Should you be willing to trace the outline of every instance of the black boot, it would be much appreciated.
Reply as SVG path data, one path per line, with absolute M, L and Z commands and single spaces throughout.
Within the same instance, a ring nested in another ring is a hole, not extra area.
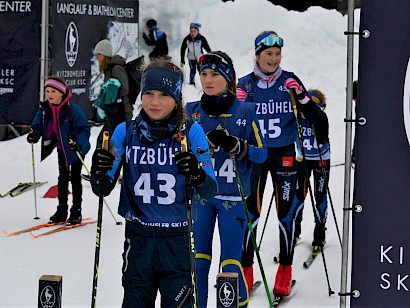
M 65 222 L 67 218 L 68 205 L 61 205 L 61 204 L 57 206 L 57 211 L 50 217 L 49 221 L 50 223 L 54 223 Z
M 70 215 L 66 223 L 68 225 L 73 225 L 81 223 L 82 219 L 81 208 L 73 206 L 70 210 Z
M 314 239 L 312 243 L 312 246 L 316 246 L 323 247 L 325 243 L 325 234 L 326 228 L 324 224 L 317 224 L 315 225 L 314 234 Z

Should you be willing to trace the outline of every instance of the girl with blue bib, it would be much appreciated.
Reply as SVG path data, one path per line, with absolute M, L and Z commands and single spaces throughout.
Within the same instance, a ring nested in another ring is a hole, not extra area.
M 99 148 L 94 152 L 91 173 L 91 181 L 94 193 L 108 195 L 115 185 L 122 168 L 123 174 L 118 212 L 126 220 L 122 275 L 124 294 L 122 307 L 155 307 L 155 301 L 158 290 L 161 295 L 161 307 L 192 307 L 192 296 L 191 269 L 187 214 L 187 198 L 194 198 L 185 194 L 185 177 L 188 177 L 196 192 L 202 199 L 212 199 L 216 193 L 217 186 L 212 166 L 208 143 L 202 127 L 196 123 L 189 125 L 182 108 L 182 94 L 183 74 L 180 68 L 167 60 L 154 61 L 144 69 L 141 82 L 142 108 L 140 113 L 130 125 L 124 122 L 116 128 L 111 138 L 112 146 L 109 151 Z M 181 141 L 183 136 L 187 136 L 189 151 L 181 153 Z M 101 173 L 106 173 L 105 181 L 101 180 Z
M 247 223 L 244 206 L 238 188 L 231 156 L 233 155 L 241 178 L 244 194 L 249 196 L 250 190 L 250 176 L 253 163 L 260 163 L 266 160 L 267 153 L 260 130 L 258 119 L 256 115 L 254 105 L 241 103 L 236 97 L 236 76 L 231 58 L 225 52 L 215 51 L 202 55 L 198 61 L 200 69 L 200 80 L 204 93 L 199 101 L 186 103 L 186 113 L 195 122 L 199 123 L 206 133 L 211 148 L 215 174 L 218 184 L 218 191 L 215 197 L 207 200 L 199 199 L 196 205 L 198 218 L 194 226 L 198 288 L 198 299 L 199 307 L 206 307 L 208 295 L 208 277 L 212 259 L 212 246 L 215 224 L 217 219 L 221 244 L 220 267 L 222 272 L 231 272 L 238 273 L 239 289 L 239 306 L 247 307 L 249 300 L 249 296 L 241 264 L 242 243 Z M 211 279 L 212 286 L 215 278 Z
M 291 288 L 293 255 L 295 242 L 294 221 L 296 214 L 300 209 L 292 207 L 293 198 L 296 190 L 297 178 L 297 166 L 295 158 L 295 142 L 297 138 L 297 132 L 296 119 L 291 98 L 290 91 L 295 91 L 297 109 L 305 114 L 306 119 L 312 122 L 318 121 L 321 116 L 321 111 L 310 99 L 302 83 L 294 73 L 283 70 L 281 66 L 283 39 L 273 31 L 264 31 L 255 38 L 255 63 L 253 72 L 239 79 L 238 86 L 238 94 L 244 102 L 252 102 L 256 104 L 256 113 L 260 120 L 261 129 L 265 139 L 268 150 L 268 158 L 261 164 L 255 166 L 252 176 L 252 193 L 248 199 L 250 212 L 254 216 L 253 221 L 256 228 L 261 210 L 262 201 L 269 171 L 272 179 L 279 225 L 280 253 L 280 263 L 275 280 L 274 293 L 286 296 L 290 294 Z M 244 240 L 244 250 L 242 261 L 249 287 L 253 285 L 253 267 L 254 249 L 247 233 Z
M 328 135 L 328 130 L 323 134 L 318 131 L 315 125 L 305 119 L 302 113 L 300 122 L 302 135 L 303 149 L 301 143 L 297 141 L 298 179 L 298 184 L 295 196 L 293 200 L 294 207 L 301 208 L 296 218 L 295 236 L 299 238 L 301 231 L 301 225 L 304 203 L 307 194 L 310 177 L 312 173 L 314 182 L 313 193 L 315 201 L 314 210 L 315 225 L 312 244 L 313 248 L 313 253 L 318 253 L 320 249 L 325 244 L 325 226 L 327 218 L 327 190 L 330 172 L 330 145 Z M 320 90 L 313 89 L 307 92 L 310 97 L 323 111 L 326 107 L 326 99 L 324 95 Z

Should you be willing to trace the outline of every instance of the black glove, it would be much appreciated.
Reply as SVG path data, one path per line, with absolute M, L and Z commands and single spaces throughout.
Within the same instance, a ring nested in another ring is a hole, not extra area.
M 247 143 L 243 140 L 235 136 L 227 136 L 225 139 L 224 143 L 222 145 L 222 150 L 230 154 L 236 154 L 239 156 L 239 160 L 242 160 L 248 152 L 248 148 Z
M 39 141 L 40 137 L 39 135 L 38 135 L 33 131 L 29 133 L 27 137 L 27 141 L 30 143 L 37 143 Z
M 229 135 L 227 131 L 224 129 L 217 129 L 206 133 L 210 147 L 215 147 L 213 148 L 220 146 L 224 144 L 226 139 Z
M 200 165 L 195 155 L 190 151 L 188 152 L 175 152 L 175 161 L 178 168 L 178 174 L 184 175 L 187 177 L 189 177 L 193 185 L 200 185 L 204 183 L 206 175 L 205 172 Z
M 69 143 L 70 149 L 74 152 L 79 152 L 81 150 L 81 146 L 77 143 L 74 141 L 70 140 L 71 142 Z
M 143 33 L 143 37 L 144 39 L 148 39 L 148 37 L 144 31 Z
M 101 148 L 98 148 L 93 154 L 92 158 L 91 175 L 94 176 L 104 174 L 112 168 L 115 156 L 108 151 Z

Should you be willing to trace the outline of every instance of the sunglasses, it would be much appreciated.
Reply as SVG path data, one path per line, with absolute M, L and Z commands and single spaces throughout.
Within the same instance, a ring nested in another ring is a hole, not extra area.
M 261 45 L 263 45 L 271 47 L 276 45 L 278 47 L 283 47 L 283 39 L 275 34 L 270 33 L 268 36 L 259 38 L 259 40 L 256 44 L 256 49 L 260 48 Z

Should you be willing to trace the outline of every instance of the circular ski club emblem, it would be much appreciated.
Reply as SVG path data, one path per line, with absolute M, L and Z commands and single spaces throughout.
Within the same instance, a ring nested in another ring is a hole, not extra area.
M 235 296 L 235 291 L 231 283 L 227 282 L 224 282 L 220 288 L 219 291 L 218 295 L 219 301 L 224 307 L 231 307 L 232 303 L 233 304 Z
M 79 36 L 77 27 L 75 23 L 71 21 L 67 28 L 65 40 L 65 50 L 66 58 L 67 62 L 70 67 L 73 67 L 76 61 L 78 53 L 79 47 L 78 49 L 79 43 Z
M 54 306 L 55 304 L 55 300 L 56 298 L 54 290 L 51 287 L 47 286 L 41 291 L 40 298 L 41 306 L 45 308 L 50 308 Z

